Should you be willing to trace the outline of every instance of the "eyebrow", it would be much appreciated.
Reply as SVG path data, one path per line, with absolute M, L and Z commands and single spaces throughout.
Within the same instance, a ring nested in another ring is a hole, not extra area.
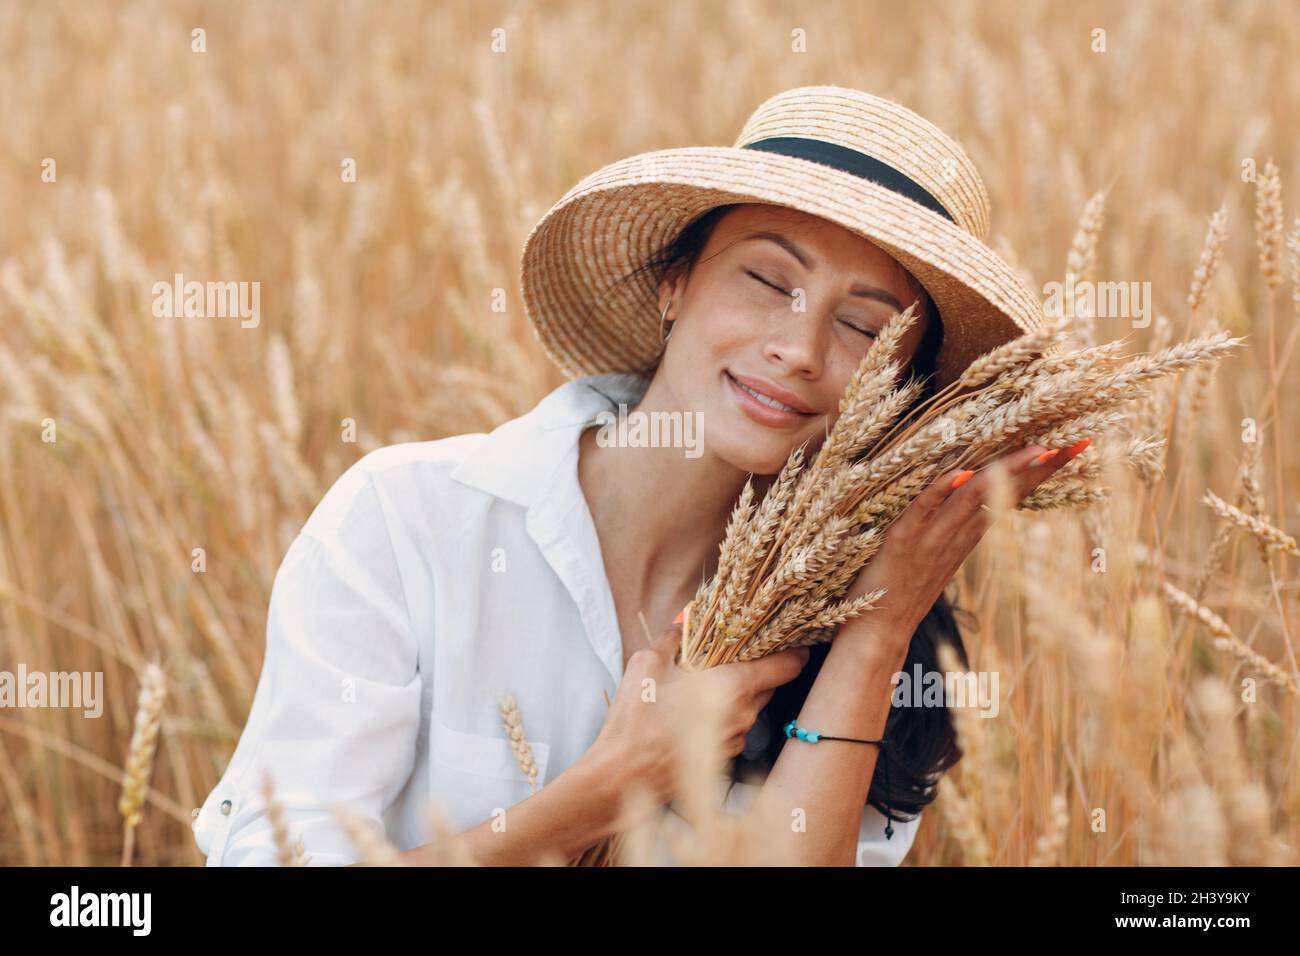
M 765 240 L 777 244 L 798 260 L 807 271 L 814 271 L 815 265 L 809 256 L 795 243 L 783 234 L 769 231 L 759 231 L 745 235 L 741 241 L 756 240 Z M 891 293 L 881 288 L 857 282 L 849 290 L 850 295 L 877 300 L 890 305 L 898 311 L 902 311 L 901 302 Z

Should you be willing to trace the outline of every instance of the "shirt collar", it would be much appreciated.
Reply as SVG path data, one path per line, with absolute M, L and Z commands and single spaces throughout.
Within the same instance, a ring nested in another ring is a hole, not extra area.
M 533 410 L 496 428 L 450 475 L 458 481 L 526 507 L 526 529 L 576 604 L 590 645 L 607 670 L 614 687 L 620 683 L 623 666 L 621 638 L 613 596 L 604 573 L 597 530 L 586 504 L 577 474 L 578 440 L 585 427 L 596 422 L 598 412 L 616 410 L 621 401 L 632 405 L 642 397 L 650 381 L 632 373 L 610 373 L 573 379 L 551 392 Z
M 649 384 L 649 379 L 634 373 L 606 373 L 575 378 L 557 387 L 528 412 L 499 426 L 451 472 L 451 478 L 526 507 L 532 506 L 549 485 L 549 479 L 587 426 L 595 423 L 598 412 L 618 409 L 619 402 L 632 405 L 641 400 Z

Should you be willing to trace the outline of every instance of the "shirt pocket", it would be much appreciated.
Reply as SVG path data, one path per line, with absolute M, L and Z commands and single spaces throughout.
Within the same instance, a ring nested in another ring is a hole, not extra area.
M 431 755 L 431 799 L 447 815 L 460 831 L 472 828 L 528 798 L 534 791 L 518 762 L 513 747 L 504 734 L 500 737 L 467 732 L 451 728 L 440 721 L 435 713 L 430 721 Z M 545 782 L 550 747 L 545 741 L 527 740 L 537 769 L 536 789 L 540 790 Z

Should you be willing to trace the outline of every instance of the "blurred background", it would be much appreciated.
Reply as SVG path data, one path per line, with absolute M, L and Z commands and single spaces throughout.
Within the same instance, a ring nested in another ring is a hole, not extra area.
M 378 445 L 485 430 L 526 411 L 562 380 L 533 337 L 518 294 L 518 254 L 531 226 L 577 179 L 639 150 L 731 142 L 758 103 L 787 87 L 824 82 L 866 90 L 909 105 L 961 141 L 983 174 L 992 200 L 992 242 L 1039 290 L 1072 267 L 1099 280 L 1150 282 L 1158 321 L 1133 333 L 1135 351 L 1223 327 L 1249 340 L 1216 374 L 1173 381 L 1155 419 L 1168 455 L 1162 482 L 1124 484 L 1108 507 L 1021 521 L 986 539 L 955 585 L 974 667 L 1002 671 L 1001 717 L 979 724 L 904 865 L 1050 862 L 1076 864 L 1297 862 L 1296 697 L 1248 657 L 1216 648 L 1214 628 L 1179 609 L 1165 585 L 1193 598 L 1250 651 L 1294 678 L 1296 585 L 1283 554 L 1228 526 L 1198 500 L 1208 488 L 1293 533 L 1300 524 L 1295 375 L 1297 203 L 1300 187 L 1300 4 L 1260 2 L 924 3 L 732 0 L 629 2 L 0 2 L 0 10 L 0 670 L 104 672 L 104 716 L 57 708 L 0 709 L 0 864 L 117 864 L 125 840 L 120 800 L 145 664 L 161 664 L 167 691 L 132 861 L 148 865 L 201 865 L 190 820 L 234 750 L 260 670 L 269 587 L 288 545 L 324 491 L 355 460 Z M 155 317 L 153 285 L 191 279 L 260 283 L 260 320 Z M 1212 214 L 1223 207 L 1224 241 L 1188 303 Z M 1096 546 L 1112 555 L 1107 574 L 1089 567 Z M 1243 442 L 1243 418 L 1258 423 L 1260 443 Z M 1257 696 L 1243 701 L 1241 679 L 1258 678 Z M 1098 324 L 1099 340 L 1134 331 Z

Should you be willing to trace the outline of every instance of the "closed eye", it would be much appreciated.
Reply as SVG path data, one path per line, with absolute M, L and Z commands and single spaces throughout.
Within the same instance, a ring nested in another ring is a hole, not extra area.
M 873 340 L 877 338 L 877 333 L 869 329 L 865 329 L 855 325 L 845 320 L 841 320 L 844 324 L 853 330 L 865 335 L 869 338 Z
M 774 283 L 766 279 L 759 274 L 748 269 L 744 269 L 745 273 L 760 283 L 786 296 L 793 295 Z M 849 328 L 864 335 L 873 340 L 877 337 L 877 333 L 869 329 L 865 329 L 845 320 L 839 320 Z
M 749 269 L 745 269 L 746 274 L 753 278 L 762 284 L 783 294 L 790 297 L 791 294 L 774 283 L 766 279 Z

